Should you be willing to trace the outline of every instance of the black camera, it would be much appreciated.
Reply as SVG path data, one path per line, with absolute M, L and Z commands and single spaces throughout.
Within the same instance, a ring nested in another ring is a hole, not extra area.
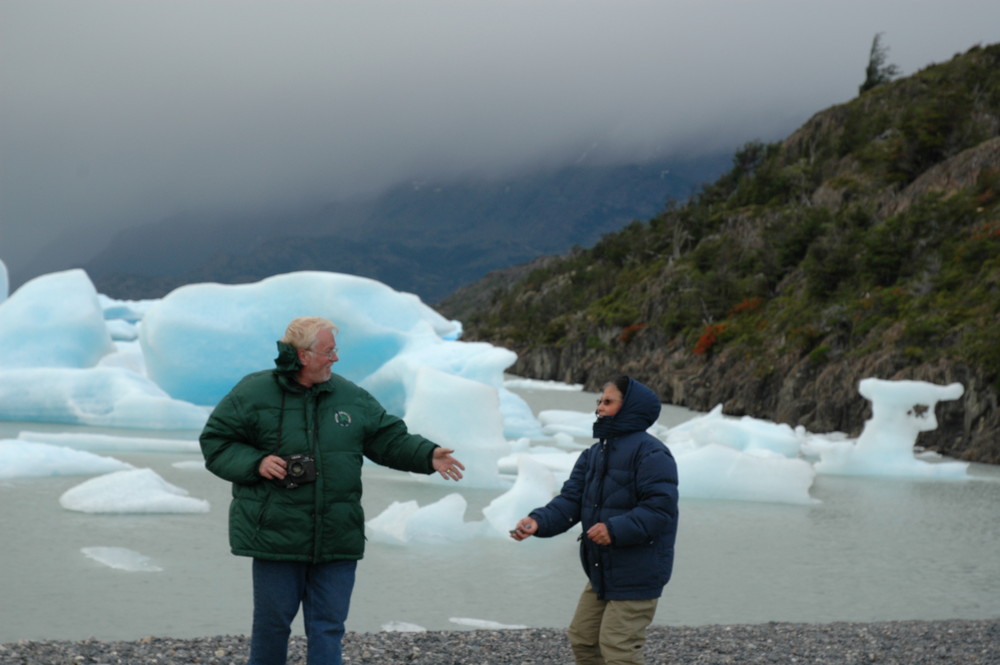
M 317 476 L 315 458 L 306 454 L 296 454 L 282 457 L 286 464 L 286 474 L 284 478 L 276 481 L 286 488 L 293 489 L 305 484 L 315 481 Z

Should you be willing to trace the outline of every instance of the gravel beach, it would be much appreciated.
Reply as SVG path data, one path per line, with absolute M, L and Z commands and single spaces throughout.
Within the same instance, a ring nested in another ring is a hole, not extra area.
M 864 663 L 911 665 L 939 664 L 956 665 L 1000 664 L 1000 619 L 811 624 L 789 623 L 688 627 L 650 627 L 646 649 L 646 663 L 689 665 L 798 663 L 818 665 L 856 665 Z M 417 665 L 571 665 L 573 660 L 562 629 L 526 629 L 520 630 L 348 633 L 344 645 L 344 663 L 372 665 L 406 664 Z M 140 664 L 175 665 L 195 663 L 243 665 L 248 653 L 247 636 L 222 636 L 206 638 L 182 639 L 151 637 L 133 641 L 24 641 L 0 645 L 0 662 L 4 665 L 31 665 Z M 289 665 L 305 664 L 305 638 L 293 637 L 290 649 Z

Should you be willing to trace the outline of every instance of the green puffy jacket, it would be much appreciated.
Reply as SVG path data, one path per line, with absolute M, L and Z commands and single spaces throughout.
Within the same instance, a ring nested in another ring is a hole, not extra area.
M 335 374 L 327 381 L 305 389 L 293 379 L 301 367 L 294 348 L 280 341 L 276 369 L 257 372 L 244 377 L 215 407 L 199 439 L 208 470 L 233 484 L 229 518 L 229 538 L 233 554 L 272 560 L 323 562 L 340 559 L 361 559 L 365 544 L 361 473 L 363 456 L 394 469 L 431 474 L 434 442 L 408 432 L 404 421 L 387 413 L 374 397 L 353 383 Z M 265 455 L 287 455 L 307 452 L 316 458 L 317 480 L 291 490 L 259 476 L 258 467 Z

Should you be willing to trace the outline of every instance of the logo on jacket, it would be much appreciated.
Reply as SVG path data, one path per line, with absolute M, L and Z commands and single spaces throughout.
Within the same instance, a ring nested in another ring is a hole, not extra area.
M 334 415 L 334 421 L 339 425 L 343 427 L 347 427 L 351 425 L 352 420 L 350 414 L 344 411 L 337 411 Z

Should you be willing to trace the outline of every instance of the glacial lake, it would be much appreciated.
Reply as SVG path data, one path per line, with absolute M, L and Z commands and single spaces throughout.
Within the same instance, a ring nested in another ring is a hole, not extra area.
M 1000 467 L 972 464 L 970 480 L 944 481 L 818 476 L 811 490 L 816 505 L 790 505 L 682 498 L 675 574 L 660 603 L 655 625 L 737 624 L 774 621 L 817 622 L 1000 617 Z M 250 633 L 250 560 L 230 555 L 226 539 L 229 486 L 202 469 L 175 466 L 176 462 L 201 460 L 198 454 L 137 453 L 112 455 L 137 466 L 152 468 L 166 480 L 211 503 L 210 513 L 185 515 L 90 515 L 63 510 L 58 497 L 86 477 L 0 480 L 0 643 L 28 639 L 136 639 L 146 636 L 188 637 Z M 552 539 L 531 539 L 520 544 L 504 539 L 480 539 L 448 544 L 390 545 L 370 541 L 360 568 L 347 629 L 367 633 L 407 623 L 431 630 L 462 630 L 488 625 L 562 628 L 567 625 L 584 582 L 577 555 L 576 533 Z M 500 492 L 419 483 L 398 472 L 366 466 L 364 506 L 369 520 L 395 501 L 415 499 L 423 506 L 459 489 L 468 502 L 467 521 L 482 519 L 481 510 Z M 122 547 L 148 556 L 161 571 L 125 571 L 108 567 L 82 554 L 83 547 Z M 534 409 L 593 410 L 593 393 L 518 389 Z M 21 430 L 74 431 L 70 428 L 30 423 L 0 423 L 0 438 L 11 438 Z M 697 414 L 667 407 L 662 422 L 673 425 Z M 197 432 L 140 432 L 145 436 L 197 439 Z

